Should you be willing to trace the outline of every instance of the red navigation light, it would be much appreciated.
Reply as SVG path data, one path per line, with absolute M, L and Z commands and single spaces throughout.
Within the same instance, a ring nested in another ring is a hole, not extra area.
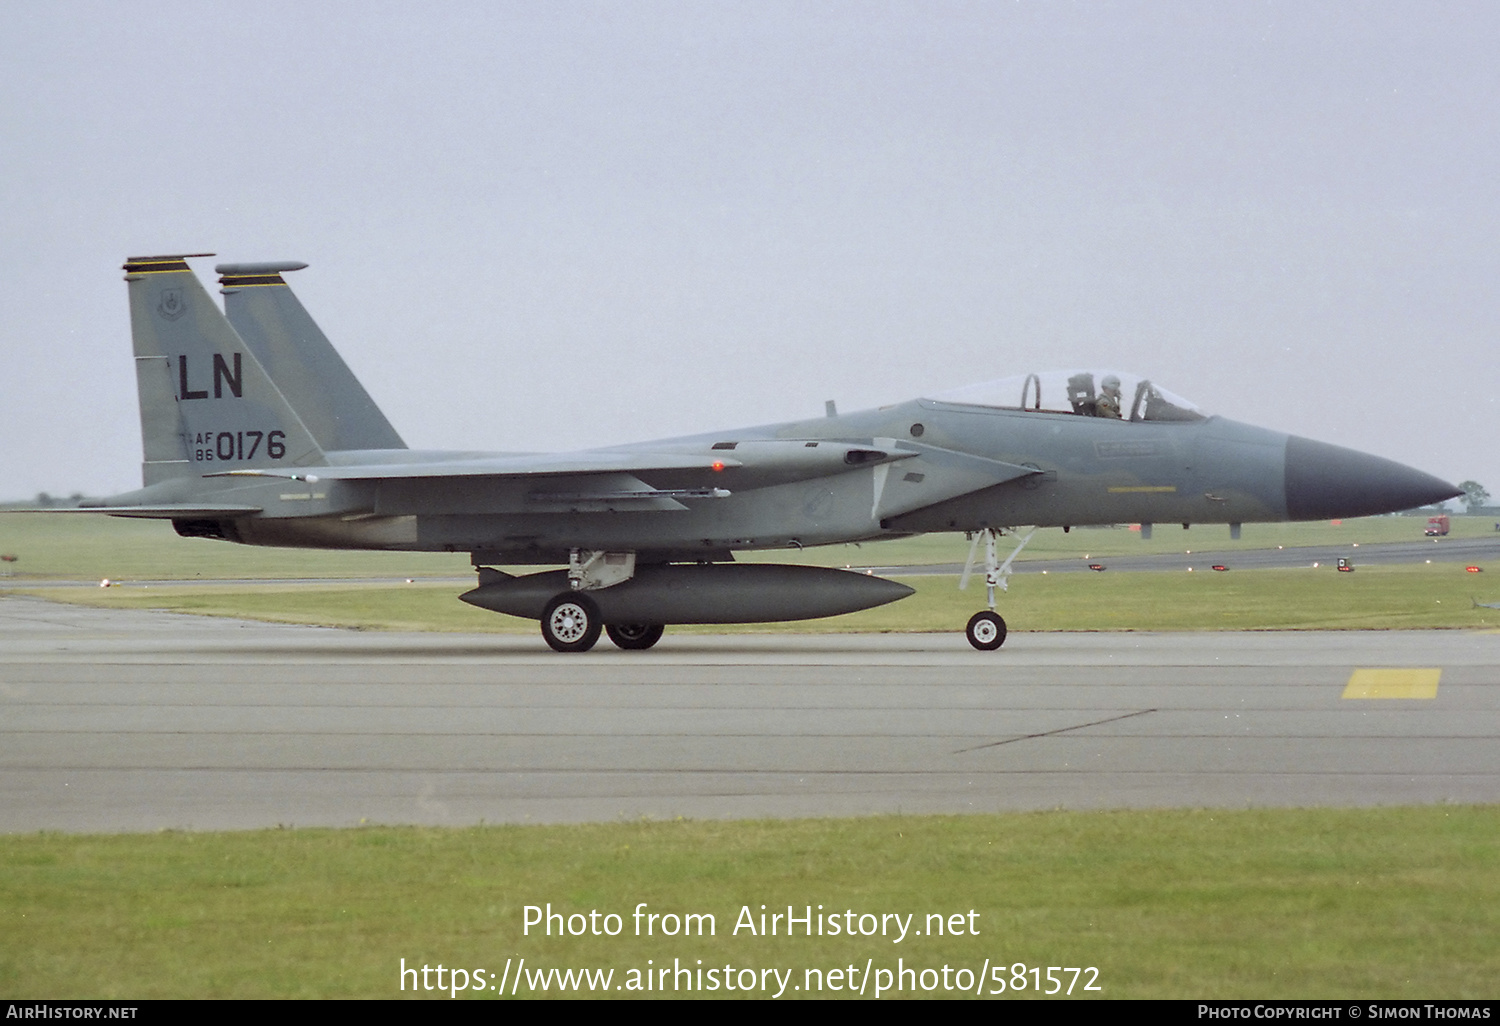
M 725 465 L 722 461 L 716 460 L 711 465 L 711 469 L 716 472 L 724 471 Z

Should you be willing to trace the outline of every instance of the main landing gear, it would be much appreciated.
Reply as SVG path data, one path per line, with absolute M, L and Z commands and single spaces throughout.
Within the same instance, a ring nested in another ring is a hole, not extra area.
M 621 650 L 646 650 L 655 645 L 663 636 L 664 627 L 658 624 L 609 624 L 605 629 L 611 641 Z
M 663 635 L 663 625 L 645 623 L 603 624 L 598 606 L 587 592 L 623 583 L 634 576 L 636 563 L 635 552 L 614 552 L 574 549 L 570 551 L 568 577 L 571 590 L 555 596 L 545 605 L 541 620 L 541 630 L 546 643 L 557 652 L 586 652 L 596 644 L 602 631 L 607 631 L 610 640 L 622 650 L 646 650 L 655 645 Z
M 980 543 L 984 543 L 988 609 L 974 614 L 969 620 L 965 630 L 967 639 L 974 648 L 983 651 L 992 651 L 1001 647 L 1007 636 L 1006 622 L 996 611 L 996 587 L 1007 591 L 1007 580 L 1012 562 L 1034 534 L 1034 528 L 1022 537 L 1010 556 L 1001 564 L 997 557 L 996 542 L 1001 533 L 999 529 L 985 528 L 975 534 L 966 565 L 958 586 L 962 590 L 966 588 L 975 563 Z
M 663 636 L 664 626 L 657 624 L 602 624 L 596 603 L 586 595 L 575 592 L 559 594 L 547 604 L 541 619 L 541 630 L 546 643 L 557 652 L 584 652 L 593 648 L 603 631 L 610 639 L 621 650 L 645 650 L 654 646 Z

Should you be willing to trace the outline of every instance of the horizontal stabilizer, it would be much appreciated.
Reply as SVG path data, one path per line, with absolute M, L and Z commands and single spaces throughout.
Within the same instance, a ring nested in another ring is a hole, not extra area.
M 10 509 L 6 512 L 83 513 L 154 519 L 237 516 L 257 514 L 263 511 L 263 507 L 234 504 L 183 503 L 179 504 L 139 505 L 111 505 Z

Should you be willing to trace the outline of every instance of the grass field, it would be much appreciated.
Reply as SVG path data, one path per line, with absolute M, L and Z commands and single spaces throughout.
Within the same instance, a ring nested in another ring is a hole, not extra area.
M 108 589 L 51 589 L 39 593 L 56 600 L 119 608 L 144 608 L 365 629 L 532 633 L 536 624 L 483 611 L 455 600 L 465 585 L 431 579 L 469 577 L 466 554 L 351 553 L 251 548 L 176 536 L 166 524 L 72 515 L 0 514 L 0 549 L 20 556 L 0 587 L 24 591 L 28 582 L 40 579 L 111 580 L 128 586 Z M 1297 628 L 1480 628 L 1500 625 L 1500 611 L 1475 607 L 1470 599 L 1499 600 L 1483 590 L 1488 581 L 1453 563 L 1362 567 L 1354 574 L 1339 574 L 1331 568 L 1261 571 L 1016 575 L 999 608 L 1016 630 L 1163 630 Z M 953 578 L 909 578 L 918 594 L 892 605 L 840 617 L 795 623 L 702 628 L 680 627 L 673 631 L 954 631 L 985 601 L 980 583 L 960 593 Z M 1248 525 L 1238 547 L 1380 542 L 1420 537 L 1420 518 L 1379 516 L 1340 524 Z M 939 536 L 799 551 L 795 560 L 826 565 L 892 565 L 963 560 L 968 548 L 960 535 Z M 1122 530 L 1039 531 L 1026 554 L 1046 558 L 1144 551 L 1181 551 L 1175 532 L 1161 531 L 1149 542 Z M 1455 517 L 1455 536 L 1478 536 L 1494 530 L 1489 520 Z M 303 576 L 335 580 L 394 579 L 393 584 L 275 583 Z M 1195 540 L 1229 547 L 1228 538 L 1210 530 L 1191 532 Z M 264 581 L 254 586 L 214 585 L 220 577 Z M 180 582 L 170 586 L 130 587 L 139 579 Z M 780 551 L 746 558 L 787 560 L 790 554 Z
M 14 583 L 36 578 L 90 580 L 110 579 L 191 580 L 327 577 L 333 578 L 449 576 L 471 573 L 468 554 L 351 552 L 251 547 L 204 539 L 179 538 L 169 522 L 77 514 L 25 514 L 0 512 L 0 552 L 17 556 L 15 563 L 1 564 Z M 8 579 L 0 575 L 0 587 Z
M 1022 814 L 991 816 L 430 829 L 287 830 L 255 833 L 0 837 L 0 992 L 15 997 L 397 997 L 399 961 L 501 972 L 507 958 L 525 957 L 531 969 L 614 968 L 616 985 L 652 963 L 791 970 L 799 986 L 806 970 L 873 966 L 982 970 L 983 964 L 1039 966 L 1097 967 L 1102 998 L 1493 998 L 1500 994 L 1500 808 L 1433 807 L 1405 809 Z M 928 913 L 965 913 L 965 936 L 760 938 L 732 929 L 744 905 L 758 918 L 761 907 L 913 914 L 918 929 Z M 621 936 L 522 936 L 523 908 L 551 903 L 555 912 L 617 912 L 625 924 Z M 652 911 L 714 914 L 713 937 L 634 937 L 630 914 L 641 901 Z

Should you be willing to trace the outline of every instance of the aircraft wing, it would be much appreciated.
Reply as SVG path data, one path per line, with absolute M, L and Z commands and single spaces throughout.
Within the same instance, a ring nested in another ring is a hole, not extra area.
M 740 462 L 724 454 L 680 453 L 651 453 L 607 450 L 570 453 L 525 454 L 423 462 L 245 469 L 205 475 L 209 477 L 268 477 L 320 481 L 327 480 L 364 481 L 421 478 L 518 477 L 629 473 L 669 470 L 693 470 L 714 471 L 741 466 Z
M 1041 472 L 1036 469 L 892 438 L 833 441 L 777 438 L 716 443 L 705 450 L 699 442 L 689 450 L 589 450 L 569 453 L 467 454 L 349 464 L 244 468 L 205 474 L 206 478 L 299 481 L 307 484 L 340 482 L 382 484 L 377 512 L 530 512 L 608 510 L 685 510 L 682 500 L 723 499 L 738 491 L 823 478 L 859 471 L 873 472 L 873 519 L 895 516 L 953 497 Z M 153 502 L 148 494 L 140 504 L 129 504 L 120 496 L 70 510 L 145 518 L 209 519 L 260 514 L 266 507 L 251 503 Z M 648 483 L 653 474 L 671 472 L 677 480 L 661 487 Z
M 347 481 L 442 480 L 479 478 L 518 479 L 604 475 L 649 475 L 655 472 L 702 472 L 715 475 L 712 483 L 751 488 L 841 474 L 918 456 L 918 448 L 898 446 L 894 439 L 839 441 L 774 438 L 715 443 L 710 449 L 698 444 L 679 450 L 588 450 L 575 452 L 502 454 L 399 462 L 249 468 L 230 470 L 204 476 L 240 478 L 268 477 L 304 481 Z

